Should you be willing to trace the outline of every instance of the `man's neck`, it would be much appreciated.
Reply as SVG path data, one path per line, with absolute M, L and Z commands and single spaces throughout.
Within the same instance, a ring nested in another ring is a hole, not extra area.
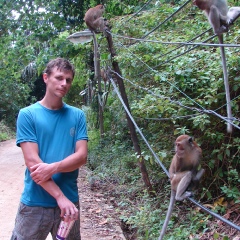
M 39 102 L 40 104 L 45 107 L 51 110 L 57 110 L 62 108 L 63 106 L 63 101 L 59 99 L 56 101 L 47 101 L 49 100 L 45 97 L 40 101 Z

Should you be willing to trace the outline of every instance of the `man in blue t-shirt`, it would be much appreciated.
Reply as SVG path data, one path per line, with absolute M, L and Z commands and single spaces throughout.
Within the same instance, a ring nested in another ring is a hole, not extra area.
M 73 65 L 68 61 L 62 58 L 58 58 L 49 62 L 43 74 L 43 79 L 46 85 L 46 92 L 44 98 L 38 102 L 20 110 L 17 121 L 17 145 L 21 147 L 24 156 L 26 167 L 24 186 L 11 240 L 45 240 L 50 232 L 54 240 L 61 220 L 67 221 L 76 220 L 68 236 L 67 240 L 81 240 L 80 233 L 79 200 L 77 183 L 78 171 L 79 167 L 85 164 L 87 160 L 87 143 L 88 139 L 87 132 L 85 114 L 79 109 L 65 104 L 62 99 L 67 93 L 71 87 L 75 72 Z

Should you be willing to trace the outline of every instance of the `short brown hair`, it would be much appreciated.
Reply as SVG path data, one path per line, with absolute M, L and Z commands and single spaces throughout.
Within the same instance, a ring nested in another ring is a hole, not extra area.
M 60 70 L 61 71 L 72 72 L 73 76 L 73 79 L 75 74 L 75 69 L 73 65 L 66 59 L 62 58 L 57 58 L 52 60 L 47 64 L 47 65 L 43 73 L 47 73 L 45 74 L 50 75 L 52 72 L 53 68 L 58 67 L 56 68 Z

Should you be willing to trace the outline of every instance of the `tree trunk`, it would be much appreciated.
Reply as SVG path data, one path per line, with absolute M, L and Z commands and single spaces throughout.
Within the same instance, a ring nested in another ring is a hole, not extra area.
M 103 107 L 101 101 L 102 93 L 101 84 L 100 67 L 100 57 L 98 45 L 96 36 L 94 32 L 93 33 L 94 51 L 94 60 L 95 76 L 95 80 L 98 84 L 98 100 L 99 116 L 100 134 L 101 140 L 103 139 L 104 133 L 103 115 Z
M 153 189 L 150 181 L 149 178 L 144 160 L 142 155 L 141 154 L 141 150 L 139 144 L 138 139 L 134 125 L 127 113 L 126 112 L 126 116 L 131 136 L 131 139 L 133 143 L 134 148 L 137 153 L 139 157 L 138 163 L 142 176 L 144 182 L 147 188 L 149 194 L 153 194 Z M 111 53 L 112 63 L 113 68 L 115 72 L 117 72 L 121 77 L 121 72 L 117 61 L 113 60 L 116 55 L 115 51 L 113 47 L 113 43 L 111 34 L 107 33 L 107 36 L 106 36 L 110 53 Z M 115 75 L 115 76 L 117 80 L 121 96 L 125 104 L 129 111 L 131 113 L 128 100 L 123 80 L 117 75 Z

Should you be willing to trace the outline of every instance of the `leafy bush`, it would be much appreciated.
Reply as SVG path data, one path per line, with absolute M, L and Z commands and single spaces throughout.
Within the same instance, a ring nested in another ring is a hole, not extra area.
M 8 140 L 15 137 L 15 133 L 8 127 L 7 126 L 4 122 L 5 121 L 0 121 L 0 142 L 3 141 Z

